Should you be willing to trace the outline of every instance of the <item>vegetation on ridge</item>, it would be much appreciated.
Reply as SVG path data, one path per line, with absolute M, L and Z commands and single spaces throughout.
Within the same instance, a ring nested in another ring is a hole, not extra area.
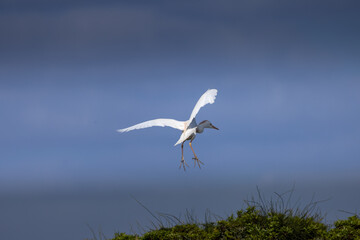
M 145 240 L 168 239 L 172 240 L 185 239 L 213 240 L 224 239 L 263 239 L 284 240 L 288 239 L 297 240 L 313 239 L 334 240 L 349 240 L 356 239 L 360 240 L 360 219 L 358 215 L 352 216 L 345 220 L 338 220 L 331 226 L 324 224 L 323 219 L 317 207 L 318 202 L 312 201 L 302 208 L 298 203 L 290 207 L 291 198 L 293 190 L 281 195 L 275 193 L 277 198 L 267 201 L 258 191 L 259 200 L 252 199 L 245 201 L 248 206 L 245 210 L 241 210 L 225 219 L 221 219 L 216 215 L 214 221 L 209 211 L 205 215 L 205 223 L 199 223 L 191 212 L 187 212 L 184 220 L 172 215 L 159 213 L 156 215 L 139 202 L 153 217 L 155 222 L 152 222 L 152 227 L 146 232 L 141 235 L 134 234 L 130 235 L 123 233 L 115 233 L 113 240 Z M 289 194 L 285 202 L 284 194 Z
M 149 231 L 141 236 L 133 235 L 128 235 L 124 233 L 116 233 L 113 240 L 131 240 L 140 239 L 144 240 L 165 239 L 171 239 L 175 240 L 182 239 L 206 239 L 208 240 L 217 239 L 278 239 L 276 240 L 287 239 L 297 239 L 301 240 L 310 239 L 326 239 L 331 240 L 356 239 L 360 239 L 360 220 L 358 216 L 354 216 L 350 217 L 346 220 L 339 220 L 335 222 L 335 228 L 329 229 L 330 228 L 312 217 L 305 217 L 288 215 L 283 213 L 269 213 L 264 215 L 254 207 L 249 207 L 244 211 L 242 210 L 238 211 L 236 216 L 231 216 L 226 219 L 211 223 L 199 224 L 187 224 L 177 225 L 168 228 L 164 227 L 154 230 Z

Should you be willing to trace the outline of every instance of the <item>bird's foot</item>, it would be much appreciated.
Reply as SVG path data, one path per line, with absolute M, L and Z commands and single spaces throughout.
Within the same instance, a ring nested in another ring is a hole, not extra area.
M 203 164 L 204 166 L 204 163 L 200 161 L 197 157 L 196 155 L 193 159 L 194 161 L 194 167 L 196 167 L 196 163 L 201 170 L 201 165 L 199 164 Z
M 189 167 L 189 165 L 184 161 L 186 160 L 182 159 L 179 167 L 180 170 L 182 166 L 184 170 L 185 172 L 186 170 L 186 166 Z

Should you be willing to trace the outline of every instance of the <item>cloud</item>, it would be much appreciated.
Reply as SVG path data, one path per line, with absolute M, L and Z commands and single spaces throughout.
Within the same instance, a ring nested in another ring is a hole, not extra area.
M 68 1 L 56 1 L 53 5 L 40 1 L 35 1 L 35 9 L 25 7 L 20 11 L 15 11 L 5 3 L 5 8 L 10 10 L 0 12 L 0 31 L 3 36 L 0 40 L 2 55 L 0 62 L 6 63 L 10 61 L 31 63 L 39 61 L 43 63 L 52 62 L 66 62 L 79 64 L 90 61 L 94 62 L 115 61 L 140 63 L 139 61 L 166 61 L 174 59 L 192 59 L 199 61 L 219 59 L 225 62 L 257 62 L 274 58 L 301 62 L 311 57 L 323 55 L 323 59 L 336 57 L 344 51 L 350 52 L 349 46 L 340 41 L 345 40 L 356 43 L 360 36 L 355 30 L 354 16 L 351 4 L 343 4 L 339 6 L 333 3 L 327 4 L 326 9 L 314 3 L 282 4 L 270 4 L 265 1 L 254 3 L 240 3 L 235 1 L 228 4 L 221 4 L 217 1 L 191 3 L 169 3 L 162 1 L 153 4 L 145 3 L 113 2 L 101 4 L 90 2 L 79 1 L 72 3 Z M 17 7 L 28 6 L 22 1 L 18 1 Z M 347 16 L 343 17 L 346 9 Z

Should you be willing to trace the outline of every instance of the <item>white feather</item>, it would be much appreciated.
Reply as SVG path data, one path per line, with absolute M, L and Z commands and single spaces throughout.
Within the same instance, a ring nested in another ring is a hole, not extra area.
M 216 98 L 217 92 L 217 90 L 215 89 L 209 89 L 202 95 L 196 104 L 193 110 L 189 119 L 189 122 L 191 122 L 196 116 L 200 109 L 201 108 L 207 104 L 213 104 Z
M 120 129 L 116 131 L 121 132 L 127 132 L 133 130 L 147 128 L 155 126 L 163 127 L 168 126 L 166 127 L 170 127 L 183 131 L 185 126 L 185 122 L 172 119 L 153 119 L 155 120 L 151 120 L 144 122 L 140 123 L 124 129 Z

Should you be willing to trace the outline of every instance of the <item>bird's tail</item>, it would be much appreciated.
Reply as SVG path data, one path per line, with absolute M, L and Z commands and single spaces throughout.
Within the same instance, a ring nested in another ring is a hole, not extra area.
M 175 146 L 183 142 L 181 138 L 175 143 L 174 147 Z
M 184 142 L 188 138 L 186 130 L 185 132 L 183 132 L 179 139 L 175 144 L 174 146 L 178 145 L 179 144 Z

